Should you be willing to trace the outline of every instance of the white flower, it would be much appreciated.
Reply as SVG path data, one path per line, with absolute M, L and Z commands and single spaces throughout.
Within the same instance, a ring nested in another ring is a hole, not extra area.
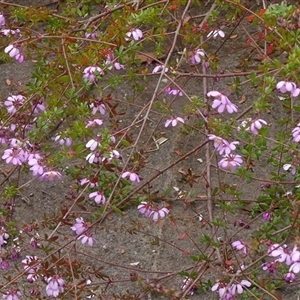
M 296 174 L 296 167 L 294 165 L 290 164 L 284 164 L 283 167 L 284 170 L 286 171 L 290 170 L 290 172 L 293 176 L 294 175 Z
M 123 173 L 122 173 L 121 177 L 124 178 L 129 177 L 129 180 L 133 182 L 140 182 L 140 178 L 139 177 L 136 173 L 127 171 Z
M 226 37 L 225 36 L 225 34 L 222 30 L 218 29 L 216 30 L 214 30 L 210 32 L 209 33 L 207 36 L 207 38 L 210 38 L 212 36 L 214 38 L 218 37 L 219 36 L 222 38 Z
M 126 33 L 127 38 L 125 38 L 125 40 L 129 41 L 129 38 L 133 38 L 131 39 L 138 41 L 136 40 L 140 40 L 143 36 L 143 32 L 140 29 L 134 28 L 132 29 Z
M 100 143 L 96 140 L 95 139 L 91 139 L 91 140 L 87 142 L 86 147 L 90 149 L 92 151 L 93 151 L 97 148 Z
M 165 69 L 164 68 L 165 73 L 167 73 L 169 69 L 163 65 L 158 65 L 153 69 L 152 74 L 161 72 L 163 69 L 164 67 Z
M 175 117 L 173 116 L 165 122 L 165 127 L 167 127 L 171 124 L 173 127 L 177 125 L 179 123 L 177 122 L 184 123 L 184 119 L 180 117 Z

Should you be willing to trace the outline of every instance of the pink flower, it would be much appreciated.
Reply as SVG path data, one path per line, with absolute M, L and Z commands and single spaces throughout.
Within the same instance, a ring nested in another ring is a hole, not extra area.
M 95 100 L 95 102 L 90 104 L 90 108 L 92 109 L 92 113 L 93 115 L 96 114 L 97 111 L 99 111 L 101 115 L 104 115 L 106 111 L 106 108 L 103 102 L 103 100 L 98 98 L 98 99 Z
M 294 273 L 290 272 L 289 272 L 284 275 L 284 279 L 287 283 L 291 283 L 295 281 L 296 279 L 296 275 Z
M 87 229 L 89 225 L 89 223 L 85 222 L 83 218 L 81 217 L 77 218 L 76 219 L 76 223 L 70 228 L 78 235 L 79 235 Z
M 30 169 L 32 172 L 34 176 L 41 176 L 44 172 L 44 168 L 45 168 L 44 164 L 43 164 L 41 159 L 30 158 L 32 159 L 28 159 L 28 165 L 31 166 Z
M 12 45 L 7 46 L 4 50 L 5 53 L 9 54 L 10 57 L 15 59 L 16 60 L 21 63 L 24 61 L 24 54 L 20 52 L 19 48 L 18 48 L 11 44 Z
M 253 134 L 253 135 L 257 135 L 259 130 L 262 128 L 262 125 L 267 125 L 267 122 L 265 120 L 261 119 L 255 119 L 251 121 L 250 129 Z
M 244 289 L 244 287 L 250 287 L 251 285 L 251 283 L 247 280 L 241 280 L 241 281 L 235 284 L 232 284 L 231 288 L 231 292 L 234 296 L 235 295 L 237 291 L 238 294 L 242 294 Z
M 107 69 L 112 70 L 114 67 L 117 70 L 125 69 L 124 65 L 123 65 L 116 61 L 116 59 L 114 57 L 113 53 L 110 53 L 106 55 L 106 59 L 105 64 L 108 65 Z
M 94 151 L 100 144 L 100 142 L 94 139 L 92 139 L 86 143 L 86 147 L 90 149 L 92 151 Z
M 101 126 L 103 123 L 104 122 L 100 119 L 93 119 L 92 121 L 88 121 L 88 125 L 87 123 L 86 128 L 93 127 L 97 126 L 95 125 Z
M 34 100 L 32 101 L 32 105 L 33 113 L 38 114 L 36 113 L 42 112 L 46 110 L 46 106 L 42 99 L 38 99 L 40 100 Z
M 164 218 L 165 216 L 169 214 L 170 210 L 166 207 L 156 207 L 152 205 L 147 202 L 143 201 L 138 207 L 139 212 L 149 218 L 152 218 L 153 221 L 156 222 L 160 219 Z
M 211 291 L 218 291 L 218 292 L 220 299 L 221 300 L 234 300 L 234 295 L 232 294 L 230 286 L 227 283 L 223 282 L 219 282 L 212 286 Z
M 182 290 L 185 291 L 189 288 L 189 290 L 187 294 L 189 296 L 195 295 L 194 294 L 197 289 L 197 286 L 195 285 L 191 285 L 193 286 L 189 287 L 191 284 L 193 280 L 192 278 L 185 276 L 184 281 L 183 279 L 183 283 L 181 287 Z
M 46 287 L 46 292 L 47 296 L 58 297 L 59 294 L 64 292 L 64 287 L 65 283 L 63 279 L 58 275 L 54 275 L 54 276 L 47 278 L 46 280 L 48 283 Z
M 28 163 L 31 159 L 35 159 L 38 160 L 42 159 L 42 155 L 41 157 L 40 153 L 36 152 L 31 152 L 30 154 L 29 152 L 28 159 L 27 157 Z
M 293 262 L 289 269 L 289 272 L 292 272 L 298 274 L 300 271 L 300 261 L 295 261 L 297 262 Z
M 179 89 L 172 89 L 170 86 L 166 88 L 165 91 L 166 93 L 170 95 L 174 95 L 174 96 L 176 95 L 183 96 L 183 94 L 181 90 Z
M 21 95 L 12 95 L 7 98 L 7 99 L 4 103 L 5 107 L 6 106 L 8 113 L 13 114 L 22 106 L 25 100 L 25 97 Z
M 294 175 L 296 174 L 296 167 L 294 165 L 290 164 L 285 164 L 284 163 L 283 168 L 285 171 L 290 171 L 291 174 Z
M 18 147 L 12 147 L 14 148 L 7 149 L 5 150 L 3 155 L 2 158 L 3 159 L 7 162 L 5 163 L 16 165 L 22 165 L 25 160 L 25 153 L 22 148 Z
M 122 156 L 121 155 L 117 150 L 113 149 L 114 150 L 110 151 L 110 153 L 109 157 L 110 155 L 109 159 L 115 158 L 118 159 Z
M 280 246 L 279 244 L 274 244 L 270 246 L 268 250 L 269 256 L 274 257 L 280 257 L 275 260 L 275 261 L 282 262 L 280 263 L 285 262 L 287 266 L 290 266 L 292 263 L 293 262 L 292 257 L 294 254 L 294 258 L 296 254 L 297 256 L 297 252 L 295 248 L 292 252 L 287 248 L 287 245 Z
M 265 212 L 264 214 L 263 212 L 262 218 L 267 221 L 270 221 L 271 219 L 271 214 L 269 212 Z
M 156 222 L 160 219 L 164 218 L 165 216 L 169 214 L 169 212 L 170 212 L 168 208 L 164 207 L 160 208 L 154 208 L 156 207 L 152 208 L 152 212 L 150 216 L 150 218 L 152 218 L 154 222 Z
M 60 179 L 62 178 L 62 174 L 60 172 L 52 170 L 53 171 L 48 171 L 43 173 L 40 177 L 40 179 L 44 179 L 49 181 L 53 181 L 55 178 Z
M 167 73 L 169 69 L 167 69 L 169 68 L 163 65 L 158 65 L 153 69 L 152 74 L 159 73 L 164 69 L 164 72 Z
M 2 246 L 6 244 L 7 244 L 7 240 L 9 239 L 9 235 L 3 227 L 2 227 L 0 231 L 0 251 L 2 247 Z
M 231 244 L 233 248 L 235 248 L 237 250 L 242 250 L 245 255 L 247 254 L 247 248 L 246 244 L 238 240 L 239 241 L 236 241 Z
M 95 241 L 92 235 L 90 234 L 92 233 L 87 232 L 86 233 L 78 237 L 78 240 L 81 240 L 82 245 L 83 244 L 87 243 L 90 247 L 92 247 Z
M 0 26 L 5 26 L 6 24 L 5 18 L 3 13 L 1 11 L 0 14 Z
M 21 36 L 20 31 L 19 29 L 14 30 L 8 29 L 2 29 L 1 31 L 0 29 L 0 33 L 4 35 L 4 36 L 8 36 L 15 35 Z
M 269 274 L 272 275 L 274 274 L 277 268 L 278 262 L 266 262 L 268 263 L 264 263 L 262 266 L 262 268 L 264 271 L 268 271 Z
M 214 142 L 214 147 L 218 152 L 220 155 L 227 154 L 225 155 L 232 153 L 230 152 L 236 150 L 236 146 L 234 146 L 239 144 L 238 140 L 230 143 L 226 140 L 220 137 L 216 136 L 212 134 L 208 134 L 208 138 Z
M 85 32 L 85 38 L 90 39 L 97 39 L 98 35 L 98 33 L 95 29 L 95 31 L 89 32 Z
M 138 208 L 139 212 L 147 217 L 151 217 L 150 216 L 152 213 L 152 208 L 151 204 L 150 204 L 147 202 L 144 201 L 139 204 L 137 208 Z
M 141 39 L 142 37 L 143 39 L 143 33 L 140 29 L 134 28 L 132 29 L 126 33 L 127 38 L 124 39 L 127 40 L 127 41 L 132 38 L 133 40 L 137 40 L 136 41 Z
M 242 163 L 243 161 L 241 156 L 239 155 L 227 154 L 229 155 L 225 155 L 221 161 L 219 161 L 218 166 L 223 169 L 225 170 L 232 171 L 236 170 Z
M 94 198 L 95 203 L 98 204 L 105 204 L 106 202 L 106 198 L 104 194 L 104 192 L 100 191 L 95 191 L 97 192 L 93 192 L 89 194 L 89 198 Z
M 24 54 L 20 52 L 14 56 L 15 61 L 16 60 L 20 63 L 24 62 L 25 58 Z
M 221 30 L 219 29 L 215 29 L 217 30 L 214 30 L 210 32 L 209 33 L 207 36 L 207 38 L 210 38 L 212 36 L 214 38 L 218 37 L 219 35 L 222 39 L 223 38 L 225 37 L 225 33 Z
M 130 177 L 129 178 L 129 180 L 132 182 L 140 182 L 140 178 L 139 177 L 136 173 L 127 171 L 123 173 L 122 173 L 121 177 L 124 178 Z
M 95 163 L 97 163 L 102 162 L 103 158 L 102 153 L 99 151 L 94 151 L 96 152 L 92 152 L 87 155 L 86 159 L 90 164 Z
M 276 86 L 277 90 L 278 90 L 282 93 L 290 92 L 292 97 L 297 97 L 300 93 L 300 89 L 298 88 L 297 87 L 295 83 L 290 81 L 279 81 Z
M 204 56 L 205 58 L 205 53 L 203 49 L 198 49 L 194 51 L 193 51 L 190 57 L 189 58 L 190 63 L 193 65 L 199 64 L 201 61 Z
M 80 184 L 81 186 L 86 184 L 90 184 L 88 185 L 92 188 L 98 186 L 97 178 L 95 178 L 91 180 L 87 178 L 82 179 L 80 180 Z
M 175 117 L 173 116 L 165 122 L 165 127 L 167 127 L 171 124 L 174 127 L 179 123 L 177 122 L 184 123 L 184 119 L 180 117 Z
M 92 82 L 96 82 L 97 80 L 97 76 L 102 75 L 104 75 L 104 71 L 99 67 L 95 66 L 91 66 L 86 68 L 85 68 L 83 72 L 83 78 L 87 80 L 88 81 Z
M 217 91 L 211 91 L 206 95 L 214 98 L 213 105 L 212 103 L 212 108 L 217 108 L 218 113 L 223 113 L 225 109 L 226 109 L 228 113 L 233 114 L 231 113 L 237 112 L 237 106 L 230 101 L 226 96 Z
M 20 299 L 22 295 L 19 291 L 15 290 L 9 290 L 7 293 L 2 296 L 3 298 L 3 300 L 18 300 Z
M 66 147 L 70 147 L 72 144 L 72 139 L 68 137 L 63 138 L 59 135 L 57 135 L 54 140 L 58 142 L 61 146 L 65 145 Z
M 296 127 L 292 130 L 293 140 L 295 142 L 300 142 L 300 123 L 298 123 Z

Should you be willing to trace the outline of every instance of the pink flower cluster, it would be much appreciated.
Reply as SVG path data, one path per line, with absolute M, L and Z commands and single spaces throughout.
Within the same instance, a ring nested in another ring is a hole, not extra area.
M 249 118 L 246 120 L 242 121 L 240 126 L 236 129 L 239 131 L 240 131 L 242 127 L 247 131 L 252 131 L 250 132 L 254 135 L 258 135 L 259 131 L 263 126 L 264 125 L 268 125 L 266 121 L 262 119 L 255 119 Z
M 104 72 L 100 67 L 96 66 L 90 66 L 86 68 L 85 68 L 83 72 L 83 78 L 88 81 L 94 83 L 95 83 L 100 75 L 104 75 Z
M 19 291 L 15 290 L 9 290 L 7 293 L 2 296 L 3 298 L 3 300 L 18 300 L 20 299 L 22 295 Z
M 137 41 L 143 38 L 143 33 L 140 29 L 136 28 L 134 28 L 130 29 L 126 34 L 126 38 L 125 39 L 126 41 L 133 40 Z
M 41 266 L 38 262 L 38 260 L 37 256 L 26 256 L 26 258 L 22 260 L 22 264 L 24 269 L 24 271 L 26 271 L 28 275 L 27 277 L 27 281 L 30 283 L 32 283 L 36 281 L 39 275 L 38 272 Z
M 222 138 L 212 134 L 208 134 L 209 141 L 210 140 L 212 140 L 214 144 L 214 148 L 217 150 L 220 155 L 226 154 L 227 155 L 231 153 L 231 151 L 237 150 L 236 149 L 236 145 L 240 144 L 239 143 L 238 141 L 230 142 L 230 143 L 226 140 Z
M 29 143 L 23 143 L 16 139 L 11 139 L 10 144 L 10 148 L 4 150 L 4 155 L 3 153 L 2 158 L 7 164 L 20 165 L 20 166 L 27 162 L 33 175 L 37 176 L 41 179 L 45 179 L 52 182 L 55 178 L 61 179 L 62 176 L 60 172 L 53 170 L 49 169 L 45 164 L 44 160 L 40 154 L 34 150 L 34 147 Z
M 76 222 L 71 228 L 79 237 L 76 239 L 81 240 L 82 245 L 83 244 L 87 243 L 90 247 L 92 247 L 95 241 L 90 229 L 89 230 L 90 223 L 83 221 L 85 220 L 82 217 L 76 218 Z
M 61 277 L 60 275 L 54 275 L 54 276 L 47 278 L 46 279 L 47 283 L 48 283 L 46 287 L 46 292 L 47 296 L 52 297 L 58 297 L 59 294 L 64 292 L 64 288 L 65 282 Z
M 5 53 L 9 54 L 10 57 L 13 58 L 20 63 L 22 63 L 23 62 L 25 58 L 24 54 L 20 51 L 18 47 L 13 44 L 11 44 L 5 48 L 4 51 Z
M 233 171 L 240 167 L 243 162 L 242 158 L 240 155 L 232 154 L 231 152 L 235 150 L 236 150 L 236 145 L 240 144 L 239 143 L 238 141 L 230 142 L 230 143 L 226 140 L 222 138 L 212 134 L 208 134 L 208 138 L 214 142 L 214 147 L 218 152 L 221 155 L 223 155 L 223 158 L 218 162 L 218 166 L 224 170 Z
M 155 222 L 156 222 L 160 219 L 162 219 L 168 215 L 170 211 L 169 210 L 167 207 L 158 207 L 151 204 L 145 201 L 144 201 L 137 207 L 139 211 L 139 212 L 148 218 L 150 218 Z
M 221 300 L 234 300 L 236 295 L 237 294 L 241 294 L 243 293 L 245 288 L 247 288 L 251 287 L 251 282 L 250 282 L 247 280 L 239 280 L 241 281 L 236 281 L 236 282 L 229 285 L 228 283 L 224 282 L 219 282 L 214 285 L 211 289 L 213 292 L 218 291 L 218 292 L 220 299 Z
M 212 108 L 215 109 L 217 108 L 218 113 L 223 113 L 226 109 L 227 111 L 227 112 L 231 114 L 236 112 L 238 111 L 237 106 L 230 101 L 227 96 L 224 95 L 217 91 L 211 91 L 206 95 L 209 97 L 213 97 L 214 99 L 214 100 L 212 104 Z
M 300 94 L 300 90 L 296 85 L 294 82 L 288 81 L 281 81 L 277 83 L 276 88 L 278 90 L 282 93 L 285 93 L 289 92 L 291 97 L 296 97 Z
M 105 65 L 107 65 L 109 70 L 112 70 L 114 68 L 116 70 L 120 70 L 125 69 L 125 66 L 116 61 L 116 58 L 115 58 L 113 53 L 111 52 L 107 54 L 106 57 Z
M 284 280 L 289 283 L 296 280 L 296 276 L 300 271 L 300 251 L 296 245 L 291 249 L 285 244 L 281 245 L 276 243 L 274 244 L 269 244 L 268 251 L 268 257 L 277 258 L 273 261 L 266 262 L 261 265 L 262 269 L 272 275 L 275 273 L 279 264 L 282 263 L 289 267 L 289 271 L 284 276 Z M 237 250 L 242 250 L 246 256 L 248 254 L 247 247 L 245 243 L 241 241 L 236 241 L 231 244 Z
M 86 148 L 87 148 L 92 151 L 86 157 L 86 161 L 87 161 L 91 164 L 97 164 L 109 162 L 113 160 L 114 159 L 118 159 L 122 156 L 121 155 L 115 148 L 114 150 L 114 145 L 111 145 L 109 149 L 108 155 L 103 153 L 100 149 L 102 137 L 99 134 L 95 139 L 93 138 L 86 143 Z M 114 144 L 116 143 L 116 140 L 114 136 L 110 136 L 111 143 Z
M 201 63 L 202 60 L 205 56 L 205 51 L 202 49 L 197 49 L 193 51 L 192 51 L 191 55 L 189 57 L 189 61 L 192 65 L 196 65 L 200 63 Z
M 11 44 L 6 47 L 5 46 L 4 52 L 8 54 L 9 54 L 10 57 L 13 58 L 20 63 L 22 63 L 23 62 L 25 58 L 24 54 L 20 51 L 19 44 L 18 46 L 15 44 Z M 15 30 L 5 29 L 1 29 L 1 33 L 6 36 L 11 35 L 17 35 L 20 33 L 19 29 Z M 6 24 L 5 18 L 3 13 L 1 11 L 0 14 L 0 27 L 4 27 Z

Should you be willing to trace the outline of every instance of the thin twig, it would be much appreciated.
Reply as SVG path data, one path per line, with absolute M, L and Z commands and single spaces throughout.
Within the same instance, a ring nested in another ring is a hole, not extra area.
M 70 77 L 70 82 L 73 89 L 74 91 L 75 89 L 75 88 L 72 75 L 69 65 L 68 60 L 65 49 L 65 38 L 62 38 L 61 43 L 62 41 L 63 56 L 64 56 L 67 69 L 69 77 Z

